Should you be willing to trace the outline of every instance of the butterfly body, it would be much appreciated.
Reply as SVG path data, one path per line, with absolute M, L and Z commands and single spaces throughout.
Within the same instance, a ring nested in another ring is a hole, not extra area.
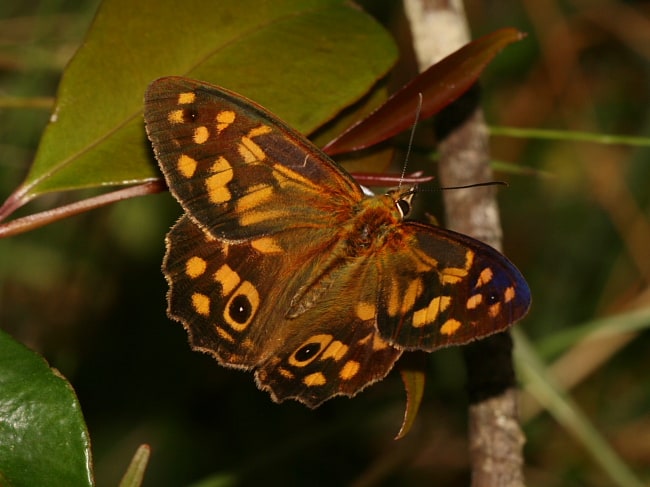
M 369 198 L 346 172 L 312 144 L 261 107 L 227 90 L 194 80 L 172 77 L 154 81 L 146 92 L 145 115 L 147 131 L 168 186 L 185 211 L 166 239 L 167 249 L 163 269 L 170 286 L 168 313 L 184 324 L 194 348 L 212 354 L 222 365 L 255 370 L 257 384 L 277 401 L 293 398 L 313 407 L 337 394 L 351 395 L 385 376 L 404 350 L 433 350 L 446 346 L 464 343 L 505 329 L 527 312 L 531 295 L 521 273 L 499 252 L 469 237 L 436 227 L 406 220 L 413 192 L 409 189 Z

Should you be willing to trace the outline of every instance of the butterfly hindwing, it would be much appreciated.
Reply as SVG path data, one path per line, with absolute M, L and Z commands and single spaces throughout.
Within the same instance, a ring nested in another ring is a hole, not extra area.
M 256 339 L 250 333 L 256 329 L 251 325 L 260 313 L 260 293 L 270 293 L 273 289 L 264 285 L 265 281 L 262 277 L 267 271 L 255 261 L 254 255 L 246 256 L 236 255 L 237 250 L 230 245 L 207 234 L 187 216 L 182 216 L 167 235 L 167 250 L 163 264 L 163 270 L 169 284 L 168 303 L 168 314 L 183 323 L 189 335 L 191 344 L 194 349 L 209 353 L 224 365 L 250 369 L 260 362 L 264 349 L 248 344 Z M 242 276 L 241 269 L 246 269 L 246 275 Z M 251 280 L 256 281 L 255 285 L 251 285 Z
M 221 364 L 232 367 L 255 370 L 258 386 L 269 391 L 277 402 L 293 397 L 313 408 L 334 395 L 353 395 L 366 386 L 384 377 L 402 353 L 380 338 L 373 319 L 362 320 L 351 311 L 330 306 L 324 311 L 319 308 L 308 308 L 293 316 L 287 316 L 289 308 L 275 305 L 286 301 L 286 295 L 293 295 L 306 279 L 301 274 L 283 275 L 282 269 L 290 268 L 285 254 L 265 254 L 253 248 L 247 243 L 229 244 L 208 235 L 185 215 L 173 227 L 167 238 L 168 248 L 163 267 L 170 286 L 168 313 L 185 325 L 193 348 L 213 355 Z M 332 303 L 340 299 L 342 279 L 318 294 L 322 303 Z

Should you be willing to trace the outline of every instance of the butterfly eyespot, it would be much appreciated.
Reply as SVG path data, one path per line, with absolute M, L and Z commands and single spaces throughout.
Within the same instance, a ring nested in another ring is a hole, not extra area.
M 246 296 L 242 295 L 238 295 L 232 299 L 229 309 L 229 314 L 230 318 L 240 324 L 246 323 L 250 317 L 252 310 L 252 306 L 249 300 Z
M 491 293 L 486 296 L 487 301 L 489 304 L 493 304 L 499 301 L 499 295 L 496 293 Z
M 312 342 L 314 343 L 309 343 L 303 346 L 294 353 L 294 359 L 298 362 L 304 362 L 309 360 L 315 356 L 320 351 L 321 347 L 321 343 Z
M 193 107 L 188 107 L 183 110 L 183 117 L 186 122 L 193 121 L 197 119 L 198 117 L 198 111 Z
M 339 342 L 334 340 L 333 336 L 329 334 L 319 334 L 311 336 L 306 340 L 289 356 L 288 361 L 289 365 L 296 367 L 305 367 L 313 361 L 317 359 L 331 358 L 335 359 L 341 351 L 343 345 Z M 334 342 L 334 348 L 331 347 Z

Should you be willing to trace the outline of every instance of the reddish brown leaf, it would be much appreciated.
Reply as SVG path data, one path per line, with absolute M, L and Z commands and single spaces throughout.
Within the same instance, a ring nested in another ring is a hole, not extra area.
M 412 427 L 417 415 L 422 400 L 426 378 L 426 354 L 417 352 L 405 355 L 399 363 L 399 369 L 405 388 L 407 395 L 407 399 L 403 422 L 401 427 L 395 439 L 400 439 L 406 436 Z
M 423 96 L 420 118 L 425 119 L 438 112 L 465 92 L 473 85 L 490 61 L 507 45 L 523 38 L 525 34 L 513 28 L 504 28 L 480 38 L 466 45 L 429 68 L 391 96 L 385 103 L 367 117 L 351 127 L 338 137 L 326 145 L 323 149 L 327 154 L 331 155 L 363 149 L 381 142 L 413 125 L 417 110 L 419 94 Z

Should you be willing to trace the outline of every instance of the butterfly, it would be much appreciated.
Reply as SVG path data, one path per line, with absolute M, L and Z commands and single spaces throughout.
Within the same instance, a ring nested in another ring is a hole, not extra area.
M 516 267 L 495 249 L 470 237 L 432 225 L 407 220 L 415 190 L 399 189 L 377 196 L 367 197 L 352 177 L 312 143 L 256 103 L 223 88 L 182 77 L 167 77 L 152 81 L 145 94 L 144 116 L 148 136 L 169 189 L 185 212 L 167 235 L 163 271 L 169 285 L 168 316 L 183 323 L 193 349 L 211 354 L 221 365 L 254 371 L 256 384 L 277 402 L 291 398 L 313 408 L 336 395 L 351 396 L 386 376 L 404 350 L 433 351 L 446 346 L 463 344 L 506 329 L 526 314 L 531 301 L 528 285 Z

